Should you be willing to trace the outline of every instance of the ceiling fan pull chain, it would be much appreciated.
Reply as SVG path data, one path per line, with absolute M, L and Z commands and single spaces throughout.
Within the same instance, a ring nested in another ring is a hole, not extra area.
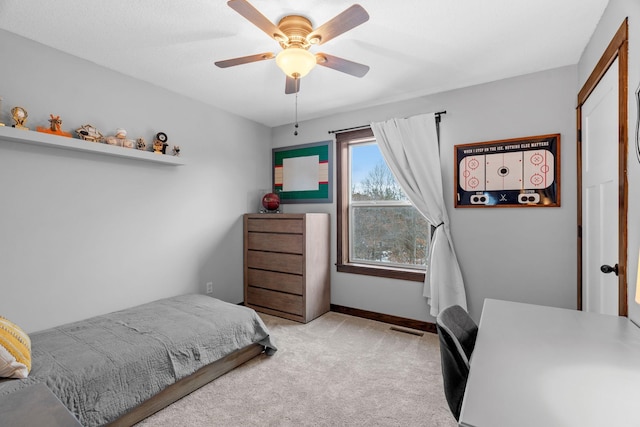
M 298 136 L 298 132 L 297 130 L 299 126 L 298 121 L 298 105 L 299 79 L 297 76 L 295 79 L 295 125 L 294 136 Z

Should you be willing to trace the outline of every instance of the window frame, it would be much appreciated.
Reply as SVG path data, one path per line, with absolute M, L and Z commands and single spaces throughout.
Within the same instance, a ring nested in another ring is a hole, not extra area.
M 341 272 L 412 281 L 425 282 L 425 271 L 395 266 L 386 266 L 349 262 L 349 226 L 350 222 L 349 211 L 349 173 L 350 169 L 349 154 L 349 145 L 358 142 L 366 142 L 366 140 L 376 140 L 370 127 L 336 134 L 336 193 L 337 213 L 336 217 L 337 227 L 337 271 Z

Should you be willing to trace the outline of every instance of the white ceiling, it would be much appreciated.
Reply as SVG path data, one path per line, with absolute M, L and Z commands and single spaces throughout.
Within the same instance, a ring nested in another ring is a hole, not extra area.
M 359 0 L 370 16 L 369 21 L 321 46 L 311 47 L 312 52 L 324 52 L 371 66 L 366 77 L 358 78 L 323 67 L 317 67 L 302 79 L 298 102 L 300 120 L 391 102 L 577 63 L 609 0 Z M 0 0 L 0 28 L 123 73 L 146 81 L 272 127 L 293 122 L 295 95 L 284 95 L 285 77 L 273 60 L 222 69 L 213 65 L 215 61 L 265 52 L 279 52 L 278 44 L 220 0 Z M 253 5 L 275 24 L 286 14 L 307 15 L 315 29 L 341 12 L 355 2 L 340 0 L 250 0 Z

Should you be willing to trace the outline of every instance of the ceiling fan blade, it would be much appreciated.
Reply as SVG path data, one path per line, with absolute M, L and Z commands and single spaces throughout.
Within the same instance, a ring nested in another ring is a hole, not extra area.
M 221 68 L 225 68 L 259 61 L 272 59 L 276 56 L 270 52 L 263 53 L 236 58 L 220 61 L 215 62 L 215 65 Z
M 300 79 L 295 79 L 288 76 L 286 77 L 285 94 L 291 94 L 299 92 L 300 88 Z
M 370 68 L 369 66 L 351 61 L 324 53 L 318 53 L 316 56 L 317 64 L 326 67 L 348 74 L 358 77 L 362 77 L 367 74 Z
M 355 4 L 350 7 L 313 31 L 307 36 L 307 40 L 312 43 L 320 45 L 348 31 L 365 22 L 369 19 L 369 15 L 363 7 L 357 4 Z M 313 42 L 314 38 L 318 41 Z
M 259 28 L 272 38 L 276 39 L 278 41 L 287 41 L 288 37 L 279 30 L 280 29 L 248 2 L 245 0 L 229 0 L 226 4 Z

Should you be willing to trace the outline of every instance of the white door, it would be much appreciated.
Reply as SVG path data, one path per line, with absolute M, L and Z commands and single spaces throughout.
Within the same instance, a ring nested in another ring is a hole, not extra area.
M 618 255 L 618 131 L 618 62 L 617 58 L 582 106 L 582 274 L 583 310 L 587 311 L 614 315 L 618 315 L 618 279 L 617 275 Z

